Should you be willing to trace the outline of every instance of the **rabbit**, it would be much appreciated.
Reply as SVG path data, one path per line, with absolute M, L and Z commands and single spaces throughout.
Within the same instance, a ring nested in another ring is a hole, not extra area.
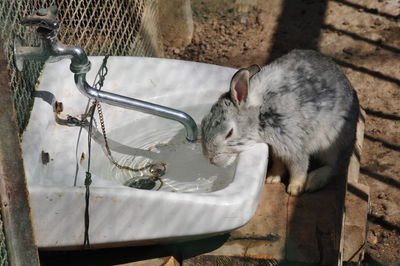
M 257 143 L 266 143 L 270 147 L 273 163 L 266 180 L 267 184 L 280 182 L 286 166 L 290 174 L 287 192 L 294 196 L 317 190 L 328 184 L 334 174 L 339 171 L 339 161 L 345 158 L 349 159 L 354 147 L 356 130 L 359 112 L 359 104 L 356 92 L 344 74 L 331 59 L 315 51 L 309 50 L 294 50 L 261 68 L 256 65 L 236 71 L 230 82 L 230 90 L 222 95 L 201 122 L 201 130 L 203 154 L 212 164 L 223 166 L 231 164 L 240 152 L 250 148 Z M 321 167 L 308 173 L 310 157 L 315 158 L 322 163 Z

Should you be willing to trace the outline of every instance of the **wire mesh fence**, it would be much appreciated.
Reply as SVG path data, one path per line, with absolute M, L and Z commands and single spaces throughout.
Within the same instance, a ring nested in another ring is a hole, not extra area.
M 0 266 L 7 266 L 9 265 L 8 260 L 8 258 L 6 246 L 5 237 L 3 225 L 1 218 L 1 215 L 0 218 Z
M 157 0 L 89 0 L 85 1 L 77 0 L 8 0 L 0 2 L 0 38 L 4 40 L 4 49 L 8 58 L 11 84 L 20 132 L 24 130 L 29 118 L 29 112 L 33 103 L 33 94 L 43 63 L 28 60 L 24 64 L 24 71 L 19 72 L 15 69 L 12 58 L 13 41 L 17 35 L 26 42 L 22 45 L 39 45 L 39 41 L 32 28 L 20 25 L 20 19 L 31 14 L 41 8 L 56 5 L 58 9 L 58 18 L 60 22 L 60 27 L 58 37 L 62 43 L 79 46 L 83 48 L 88 55 L 107 55 L 154 56 L 162 56 L 162 50 L 157 25 Z

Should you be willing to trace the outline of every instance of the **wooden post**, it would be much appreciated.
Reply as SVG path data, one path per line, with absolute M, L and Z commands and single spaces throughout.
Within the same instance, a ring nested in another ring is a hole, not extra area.
M 194 28 L 190 0 L 172 0 L 166 1 L 162 0 L 158 1 L 159 9 L 159 23 L 161 33 L 165 44 L 170 47 L 181 48 L 187 46 L 192 40 L 193 32 Z
M 24 171 L 15 112 L 13 103 L 12 92 L 9 85 L 9 80 L 7 68 L 7 59 L 0 48 L 0 187 L 1 211 L 5 234 L 9 265 L 39 265 L 38 251 L 34 239 L 29 206 L 29 200 Z M 0 47 L 4 47 L 2 42 L 0 39 Z

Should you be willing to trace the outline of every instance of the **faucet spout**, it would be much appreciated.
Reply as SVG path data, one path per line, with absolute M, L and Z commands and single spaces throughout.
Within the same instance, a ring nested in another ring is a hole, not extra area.
M 36 47 L 23 46 L 20 39 L 16 38 L 14 42 L 14 56 L 15 64 L 20 72 L 23 70 L 23 60 L 37 60 L 51 63 L 59 61 L 63 59 L 71 59 L 70 70 L 74 73 L 86 73 L 91 69 L 91 64 L 84 50 L 78 46 L 66 45 L 60 42 L 57 37 L 57 30 L 50 31 L 39 27 L 38 32 L 41 38 L 41 42 L 40 46 Z
M 174 120 L 180 123 L 185 127 L 186 131 L 186 136 L 187 140 L 192 141 L 196 141 L 198 136 L 198 129 L 196 123 L 193 118 L 184 112 L 178 110 L 163 106 L 151 103 L 128 97 L 116 94 L 110 92 L 102 91 L 96 89 L 90 86 L 86 81 L 86 74 L 75 74 L 75 83 L 81 93 L 91 99 L 97 100 L 111 105 L 134 110 L 158 116 L 162 117 L 167 119 Z
M 47 62 L 56 62 L 66 58 L 71 60 L 70 68 L 71 72 L 76 73 L 74 74 L 81 73 L 88 73 L 91 67 L 91 64 L 84 50 L 80 46 L 66 45 L 59 41 L 56 35 L 49 34 L 43 41 L 44 50 L 47 51 L 48 57 Z

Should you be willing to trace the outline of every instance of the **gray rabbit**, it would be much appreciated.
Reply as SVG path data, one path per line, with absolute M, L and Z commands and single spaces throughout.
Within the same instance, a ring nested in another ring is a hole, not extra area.
M 289 184 L 287 190 L 290 195 L 298 195 L 305 191 L 314 191 L 326 185 L 334 174 L 338 172 L 339 161 L 350 157 L 354 145 L 356 128 L 359 112 L 359 105 L 357 95 L 347 78 L 333 61 L 315 51 L 307 50 L 294 50 L 261 69 L 256 65 L 237 71 L 232 78 L 229 91 L 221 96 L 201 122 L 203 152 L 212 164 L 224 166 L 233 162 L 239 152 L 248 149 L 255 143 L 265 143 L 269 145 L 273 163 L 266 181 L 270 183 L 279 183 L 287 165 L 290 175 Z M 308 173 L 310 157 L 315 158 L 322 163 L 321 167 Z

